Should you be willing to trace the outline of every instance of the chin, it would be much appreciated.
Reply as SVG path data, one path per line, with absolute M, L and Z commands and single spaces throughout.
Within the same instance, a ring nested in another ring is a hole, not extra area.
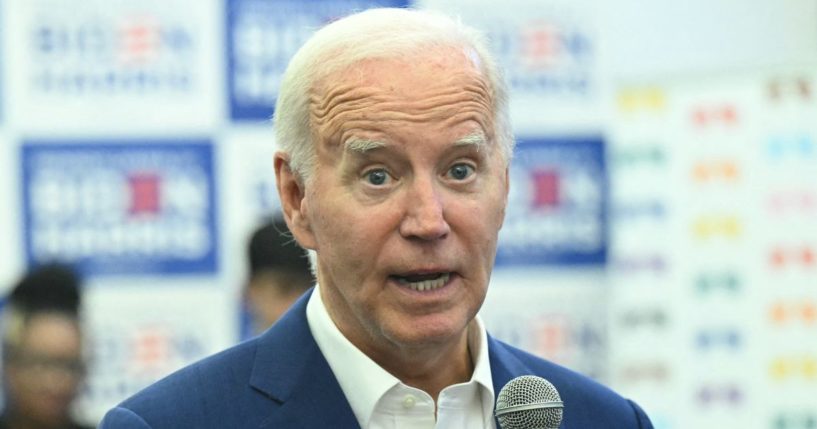
M 393 332 L 392 338 L 403 345 L 420 347 L 428 345 L 438 345 L 452 342 L 458 340 L 464 333 L 468 323 L 453 323 L 450 319 L 444 322 L 418 321 L 409 325 L 411 330 L 400 330 Z

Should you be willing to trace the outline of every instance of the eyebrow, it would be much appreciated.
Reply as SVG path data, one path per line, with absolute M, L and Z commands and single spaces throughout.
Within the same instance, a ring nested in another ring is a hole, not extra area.
M 382 148 L 387 146 L 386 142 L 378 140 L 355 138 L 353 138 L 346 141 L 345 146 L 346 150 L 362 154 L 369 152 L 376 149 Z M 478 151 L 487 146 L 487 141 L 484 133 L 477 131 L 454 141 L 454 146 L 462 147 L 474 146 Z
M 477 150 L 481 150 L 487 146 L 487 140 L 484 134 L 480 131 L 476 131 L 461 138 L 454 142 L 454 146 L 474 146 Z
M 345 146 L 346 150 L 359 153 L 364 154 L 375 149 L 381 148 L 386 146 L 386 142 L 375 140 L 354 138 L 346 141 Z

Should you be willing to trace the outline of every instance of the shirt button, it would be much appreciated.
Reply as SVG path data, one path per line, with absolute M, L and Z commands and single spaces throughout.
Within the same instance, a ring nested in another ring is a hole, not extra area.
M 406 395 L 403 400 L 403 407 L 407 409 L 410 409 L 414 407 L 416 403 L 416 398 L 412 395 Z

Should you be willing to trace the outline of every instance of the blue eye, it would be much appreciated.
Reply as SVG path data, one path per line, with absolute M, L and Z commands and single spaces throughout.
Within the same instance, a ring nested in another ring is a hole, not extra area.
M 382 169 L 375 169 L 369 171 L 365 173 L 365 178 L 369 183 L 373 185 L 380 186 L 386 183 L 389 177 L 388 173 Z
M 459 163 L 461 164 L 456 164 L 451 167 L 448 173 L 450 176 L 456 180 L 464 180 L 468 178 L 474 171 L 474 167 L 468 164 Z

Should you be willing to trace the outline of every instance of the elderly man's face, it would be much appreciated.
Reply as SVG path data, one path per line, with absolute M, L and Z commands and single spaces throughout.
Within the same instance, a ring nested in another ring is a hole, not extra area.
M 485 297 L 496 250 L 497 235 L 503 220 L 508 190 L 507 168 L 495 141 L 490 95 L 485 79 L 461 51 L 452 50 L 443 54 L 425 55 L 410 61 L 368 60 L 330 77 L 314 92 L 311 121 L 317 137 L 317 165 L 312 179 L 306 185 L 293 231 L 302 245 L 317 250 L 322 295 L 335 323 L 350 340 L 369 354 L 391 347 L 421 347 L 461 340 L 466 325 L 475 316 Z

